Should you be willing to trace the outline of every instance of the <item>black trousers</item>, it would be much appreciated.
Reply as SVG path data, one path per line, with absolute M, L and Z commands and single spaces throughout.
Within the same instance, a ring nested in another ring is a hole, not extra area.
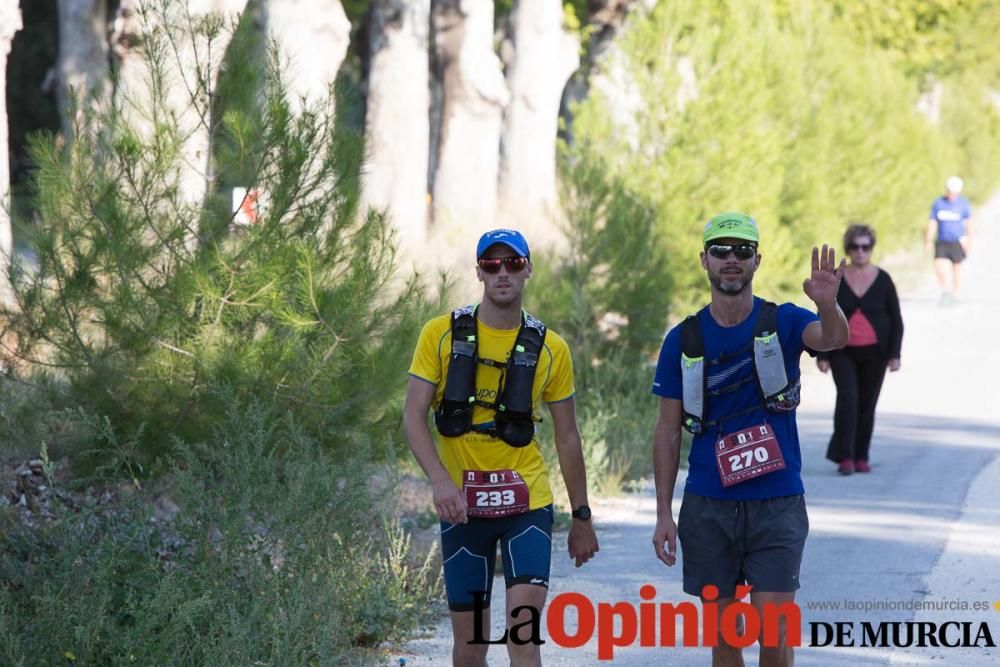
M 860 347 L 848 347 L 831 352 L 830 363 L 837 391 L 833 433 L 826 454 L 827 458 L 838 463 L 844 460 L 868 460 L 876 407 L 886 370 L 887 362 L 877 345 Z

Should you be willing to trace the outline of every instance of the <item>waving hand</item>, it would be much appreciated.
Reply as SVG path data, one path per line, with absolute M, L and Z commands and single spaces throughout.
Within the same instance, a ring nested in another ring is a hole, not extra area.
M 830 305 L 835 304 L 847 260 L 841 259 L 840 266 L 836 266 L 835 249 L 824 244 L 821 250 L 815 246 L 812 251 L 812 267 L 811 276 L 803 282 L 803 292 L 818 306 Z

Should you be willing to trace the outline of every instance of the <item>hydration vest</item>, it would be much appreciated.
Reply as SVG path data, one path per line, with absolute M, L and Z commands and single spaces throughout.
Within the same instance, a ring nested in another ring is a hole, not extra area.
M 714 360 L 705 360 L 703 332 L 697 315 L 688 316 L 681 325 L 681 352 L 683 403 L 683 427 L 695 436 L 727 419 L 756 410 L 762 406 L 770 412 L 788 412 L 794 410 L 800 403 L 800 382 L 798 378 L 789 384 L 776 328 L 777 307 L 773 302 L 763 301 L 760 306 L 754 326 L 754 336 L 752 344 L 754 372 L 761 398 L 761 403 L 735 413 L 708 421 L 707 398 L 737 390 L 743 381 L 713 391 L 708 391 L 705 367 L 715 365 L 746 352 L 747 347 L 733 355 L 726 355 Z
M 499 438 L 511 446 L 522 447 L 532 443 L 535 431 L 532 400 L 532 391 L 539 355 L 543 347 L 546 331 L 545 325 L 529 314 L 522 312 L 522 322 L 508 360 L 504 362 L 478 357 L 478 347 L 476 306 L 470 305 L 453 311 L 451 322 L 452 343 L 450 359 L 443 396 L 435 415 L 435 423 L 439 434 L 448 437 L 456 437 L 471 431 L 486 433 Z M 492 403 L 476 399 L 476 376 L 479 363 L 500 369 L 500 378 L 496 401 Z M 481 425 L 472 425 L 473 410 L 476 405 L 492 410 L 496 413 L 493 422 Z

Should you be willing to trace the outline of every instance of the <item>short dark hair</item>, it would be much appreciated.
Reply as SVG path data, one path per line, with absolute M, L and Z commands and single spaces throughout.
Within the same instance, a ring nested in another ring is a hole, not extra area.
M 864 236 L 870 237 L 872 246 L 876 245 L 876 231 L 870 226 L 861 222 L 851 222 L 844 235 L 844 249 L 846 250 L 856 238 Z

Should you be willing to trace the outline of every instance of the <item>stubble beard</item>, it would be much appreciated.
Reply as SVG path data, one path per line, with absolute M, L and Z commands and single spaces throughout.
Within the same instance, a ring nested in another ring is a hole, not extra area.
M 728 283 L 724 281 L 723 276 L 719 273 L 709 273 L 709 279 L 711 286 L 722 294 L 734 296 L 742 293 L 750 286 L 752 282 L 750 278 L 728 278 Z

